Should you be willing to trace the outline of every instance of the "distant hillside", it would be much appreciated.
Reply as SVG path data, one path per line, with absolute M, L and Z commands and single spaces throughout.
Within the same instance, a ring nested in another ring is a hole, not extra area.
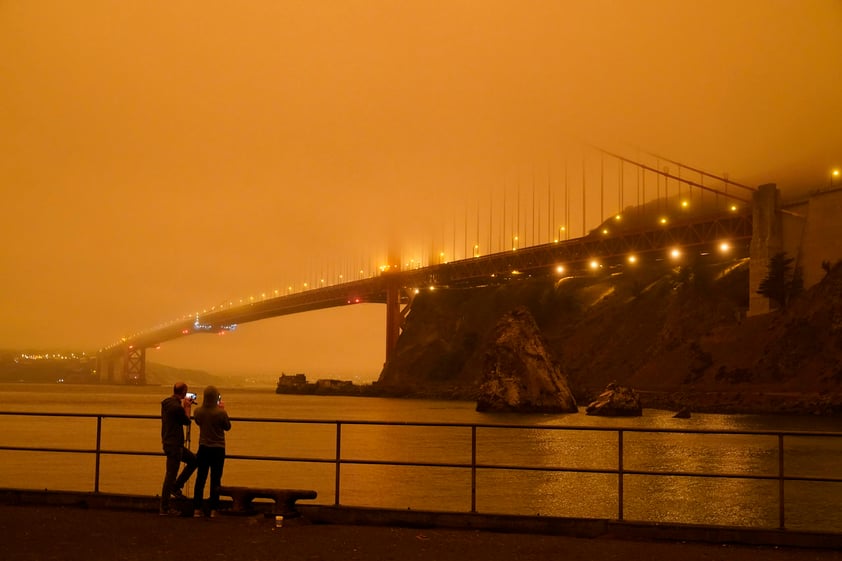
M 562 279 L 527 279 L 474 289 L 425 291 L 415 298 L 394 356 L 381 375 L 378 386 L 387 393 L 402 395 L 473 398 L 481 375 L 481 349 L 498 317 L 520 304 L 530 309 L 564 371 L 579 402 L 584 404 L 613 380 L 642 390 L 649 405 L 675 408 L 685 405 L 708 411 L 842 412 L 842 267 L 837 266 L 821 283 L 802 295 L 786 310 L 748 319 L 748 260 L 715 263 L 696 262 L 676 269 L 665 263 L 636 270 Z
M 3 350 L 0 353 L 0 382 L 55 383 L 83 383 L 87 384 L 98 383 L 98 378 L 95 371 L 97 361 L 92 356 L 79 359 L 55 358 L 21 359 L 21 351 Z M 146 367 L 147 385 L 171 385 L 176 381 L 183 380 L 194 386 L 211 384 L 224 385 L 225 379 L 197 370 L 181 369 L 155 363 L 147 362 Z M 28 352 L 27 354 L 41 357 L 47 353 Z
M 182 369 L 155 363 L 147 362 L 146 367 L 146 376 L 148 385 L 160 385 L 169 386 L 178 381 L 184 381 L 190 386 L 196 387 L 210 384 L 219 385 L 223 385 L 224 380 L 221 378 L 200 370 Z

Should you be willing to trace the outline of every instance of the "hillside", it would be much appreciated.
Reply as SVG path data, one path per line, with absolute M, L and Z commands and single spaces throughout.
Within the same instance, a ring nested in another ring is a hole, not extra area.
M 597 275 L 563 279 L 531 278 L 472 289 L 443 289 L 419 294 L 414 301 L 392 361 L 383 371 L 377 385 L 385 394 L 473 399 L 481 376 L 482 349 L 499 316 L 522 304 L 531 311 L 570 383 L 579 403 L 585 403 L 612 381 L 632 386 L 642 393 L 646 406 L 669 408 L 687 406 L 696 411 L 825 413 L 842 412 L 842 267 L 836 266 L 819 285 L 802 294 L 785 310 L 746 319 L 748 300 L 748 263 L 747 259 L 672 268 L 665 263 L 636 271 L 607 272 Z

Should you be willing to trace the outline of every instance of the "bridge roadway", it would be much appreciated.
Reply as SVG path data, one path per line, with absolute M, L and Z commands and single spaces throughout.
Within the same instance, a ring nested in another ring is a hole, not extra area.
M 254 301 L 244 305 L 216 309 L 195 318 L 184 319 L 134 336 L 99 352 L 99 371 L 102 378 L 113 381 L 116 367 L 123 371 L 119 375 L 122 380 L 141 383 L 145 378 L 145 349 L 183 336 L 228 330 L 239 324 L 275 317 L 366 302 L 386 304 L 386 361 L 390 358 L 400 332 L 403 315 L 400 308 L 410 302 L 415 290 L 431 287 L 475 287 L 509 280 L 513 275 L 540 276 L 557 274 L 556 267 L 563 263 L 566 275 L 586 270 L 591 260 L 598 259 L 603 267 L 619 266 L 631 253 L 638 257 L 638 266 L 645 266 L 646 256 L 660 255 L 669 248 L 680 247 L 684 252 L 692 248 L 701 251 L 712 251 L 722 240 L 727 240 L 739 254 L 747 255 L 752 232 L 752 217 L 749 211 L 720 216 L 708 217 L 651 229 L 617 231 L 605 236 L 599 228 L 585 237 L 561 242 L 550 243 L 414 269 L 387 272 L 375 277 Z

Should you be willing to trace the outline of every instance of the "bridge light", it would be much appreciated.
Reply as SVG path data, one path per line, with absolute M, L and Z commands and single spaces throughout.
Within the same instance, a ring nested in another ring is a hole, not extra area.
M 720 243 L 719 248 L 721 252 L 726 253 L 731 250 L 730 243 L 724 241 Z
M 603 235 L 607 235 L 609 232 L 607 228 L 606 228 L 602 230 Z
M 833 184 L 834 178 L 839 178 L 840 174 L 840 170 L 838 169 L 833 169 L 831 173 L 830 182 L 830 186 L 833 187 Z
M 667 219 L 666 217 L 662 217 L 661 219 L 660 217 L 660 222 L 663 226 L 663 224 L 667 224 Z
M 592 270 L 596 270 L 596 269 L 600 268 L 600 263 L 596 260 L 595 259 L 590 261 L 589 265 Z
M 681 254 L 681 253 L 680 249 L 676 248 L 673 248 L 670 252 L 670 256 L 674 259 L 680 258 Z
M 620 221 L 622 217 L 620 214 L 615 215 L 615 220 Z
M 627 259 L 630 264 L 633 264 L 637 262 L 637 260 L 636 256 L 632 254 L 633 255 L 629 255 Z
M 565 270 L 564 266 L 562 265 L 557 265 L 556 269 L 556 273 L 561 274 L 563 274 Z
M 689 202 L 686 200 L 682 200 L 681 203 L 682 208 L 686 209 L 687 208 L 689 207 Z
M 732 204 L 730 208 L 731 211 L 733 212 L 737 211 L 737 205 L 733 204 Z

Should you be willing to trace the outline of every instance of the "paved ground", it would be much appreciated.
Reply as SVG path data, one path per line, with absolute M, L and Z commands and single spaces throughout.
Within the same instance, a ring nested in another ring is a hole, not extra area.
M 532 561 L 553 559 L 598 561 L 640 559 L 680 559 L 684 561 L 738 560 L 789 561 L 825 560 L 842 561 L 842 551 L 799 549 L 671 542 L 629 541 L 605 538 L 597 539 L 452 530 L 309 524 L 302 520 L 286 522 L 283 528 L 275 528 L 274 521 L 261 515 L 253 517 L 224 516 L 200 519 L 160 516 L 156 513 L 47 506 L 20 506 L 0 505 L 0 558 L 6 561 L 35 560 L 89 561 L 178 559 L 187 558 L 208 561 L 256 561 L 271 560 L 334 561 L 425 560 L 448 561 Z

